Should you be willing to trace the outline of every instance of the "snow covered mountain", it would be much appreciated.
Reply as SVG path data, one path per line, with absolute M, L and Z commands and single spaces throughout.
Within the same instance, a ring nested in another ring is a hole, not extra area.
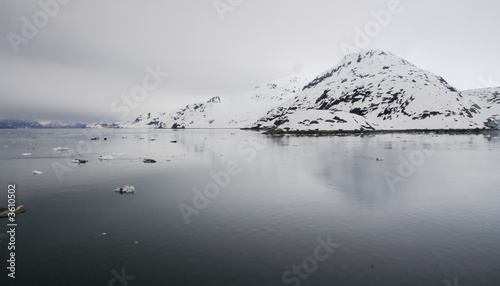
M 320 75 L 304 87 L 303 91 L 297 94 L 294 98 L 274 109 L 251 126 L 252 128 L 267 129 L 279 128 L 286 130 L 353 130 L 422 129 L 460 129 L 483 128 L 490 118 L 498 113 L 499 94 L 492 95 L 490 90 L 466 91 L 467 97 L 450 85 L 441 77 L 420 69 L 405 60 L 390 53 L 377 50 L 372 50 L 348 55 L 336 66 Z
M 300 91 L 308 80 L 294 76 L 270 82 L 256 87 L 251 91 L 240 95 L 227 98 L 214 97 L 207 101 L 187 105 L 186 107 L 179 110 L 175 110 L 170 112 L 150 113 L 140 116 L 131 122 L 119 122 L 114 124 L 114 127 L 123 128 L 234 128 L 241 128 L 250 125 L 256 121 L 272 108 L 283 102 L 287 101 Z M 87 127 L 99 127 L 94 124 Z
M 118 122 L 111 124 L 93 124 L 86 127 L 129 128 L 235 128 L 302 130 L 397 130 L 420 129 L 455 129 L 500 128 L 500 88 L 495 88 L 460 91 L 446 82 L 442 77 L 421 69 L 394 54 L 377 50 L 371 50 L 347 55 L 339 64 L 321 74 L 311 81 L 297 77 L 289 77 L 264 84 L 247 93 L 227 98 L 214 97 L 208 101 L 190 104 L 180 110 L 144 114 L 130 122 Z

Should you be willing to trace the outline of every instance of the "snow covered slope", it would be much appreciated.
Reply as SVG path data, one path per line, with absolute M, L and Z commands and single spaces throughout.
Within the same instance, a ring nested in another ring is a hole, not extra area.
M 237 96 L 226 98 L 214 97 L 206 102 L 201 102 L 187 105 L 185 108 L 168 112 L 155 113 L 150 113 L 140 116 L 132 122 L 121 122 L 115 123 L 116 127 L 127 128 L 241 128 L 251 124 L 267 113 L 270 109 L 291 98 L 302 89 L 308 80 L 294 76 L 270 82 L 256 87 L 251 91 Z
M 295 130 L 315 130 L 394 129 L 456 129 L 481 128 L 485 125 L 480 121 L 481 106 L 463 97 L 460 91 L 451 86 L 441 77 L 420 69 L 405 60 L 390 53 L 377 50 L 372 50 L 348 55 L 335 67 L 325 72 L 304 87 L 303 91 L 297 94 L 294 98 L 271 111 L 250 127 L 268 129 L 277 128 Z
M 477 122 L 483 122 L 485 126 L 491 128 L 500 129 L 500 86 L 495 88 L 487 88 L 468 90 L 462 92 L 463 96 L 473 102 L 482 107 L 479 115 L 474 116 Z

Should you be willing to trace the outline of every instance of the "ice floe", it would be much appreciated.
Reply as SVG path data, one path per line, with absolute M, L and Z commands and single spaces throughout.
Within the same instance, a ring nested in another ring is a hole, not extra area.
M 60 146 L 52 149 L 55 151 L 68 151 L 68 148 L 66 147 L 62 147 Z
M 28 210 L 22 205 L 20 205 L 20 206 L 8 208 L 1 208 L 0 206 L 0 218 L 6 218 L 10 212 L 14 212 L 16 214 L 24 213 Z
M 100 156 L 99 160 L 100 159 L 101 160 L 111 160 L 115 159 L 111 156 L 113 155 L 106 155 L 104 156 Z
M 126 186 L 119 188 L 115 188 L 115 192 L 117 192 L 121 194 L 128 194 L 133 193 L 135 192 L 135 188 L 134 186 L 130 186 L 126 185 Z

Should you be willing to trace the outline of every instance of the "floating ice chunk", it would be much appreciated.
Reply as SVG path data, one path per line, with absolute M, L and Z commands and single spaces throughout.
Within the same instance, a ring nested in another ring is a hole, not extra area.
M 66 147 L 60 147 L 61 146 L 52 149 L 55 151 L 68 151 L 68 148 Z
M 124 153 L 112 153 L 112 155 L 117 156 L 121 156 L 126 154 Z
M 119 188 L 115 188 L 115 192 L 119 192 L 120 194 L 127 193 L 134 193 L 135 191 L 135 190 L 134 186 L 130 186 L 126 185 L 126 186 Z
M 33 154 L 31 153 L 22 153 L 22 156 L 30 156 Z
M 8 214 L 11 212 L 11 209 L 5 208 L 0 207 L 0 218 L 5 218 L 9 216 Z M 14 211 L 12 211 L 16 214 L 24 213 L 28 210 L 22 205 L 15 207 Z
M 99 160 L 100 159 L 101 160 L 111 160 L 115 159 L 111 156 L 113 155 L 106 155 L 104 156 L 100 156 Z
M 43 172 L 35 170 L 33 170 L 32 173 L 34 175 L 38 175 L 43 173 Z

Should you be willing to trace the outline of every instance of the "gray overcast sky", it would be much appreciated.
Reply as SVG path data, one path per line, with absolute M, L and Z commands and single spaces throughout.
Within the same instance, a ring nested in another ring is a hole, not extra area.
M 105 1 L 69 0 L 64 4 L 50 0 L 41 0 L 42 3 L 50 3 L 47 15 L 37 1 L 0 0 L 0 118 L 22 118 L 42 120 L 83 121 L 99 121 L 104 118 L 118 119 L 126 113 L 116 111 L 123 103 L 119 96 L 141 86 L 148 66 L 171 74 L 168 78 L 150 91 L 143 101 L 130 110 L 129 119 L 145 111 L 165 110 L 218 95 L 223 96 L 242 93 L 261 83 L 294 74 L 298 74 L 312 78 L 342 60 L 341 42 L 355 46 L 356 28 L 370 33 L 362 48 L 387 50 L 406 59 L 422 68 L 443 76 L 451 84 L 460 89 L 468 89 L 483 85 L 500 85 L 500 55 L 499 18 L 500 3 L 496 0 L 474 1 L 399 0 L 398 13 L 392 13 L 390 21 L 376 25 L 369 21 L 377 21 L 372 12 L 386 11 L 391 0 L 302 0 L 178 0 L 174 1 L 146 0 L 109 0 Z M 34 32 L 25 26 L 24 17 L 39 31 Z M 148 79 L 149 86 L 154 85 L 154 79 Z M 215 10 L 214 3 L 218 3 L 219 11 Z

